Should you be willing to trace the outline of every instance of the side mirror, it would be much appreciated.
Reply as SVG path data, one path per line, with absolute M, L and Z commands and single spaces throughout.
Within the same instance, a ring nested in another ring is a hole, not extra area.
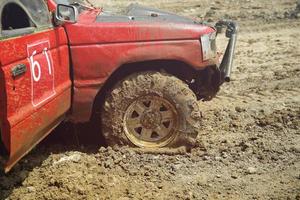
M 75 23 L 77 22 L 78 14 L 78 9 L 74 6 L 70 5 L 58 4 L 56 8 L 55 15 L 55 21 L 57 25 L 61 25 L 65 23 Z

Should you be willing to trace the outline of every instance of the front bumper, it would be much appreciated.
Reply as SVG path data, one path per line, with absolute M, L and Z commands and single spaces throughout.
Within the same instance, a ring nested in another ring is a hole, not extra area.
M 226 28 L 226 37 L 230 39 L 229 40 L 223 58 L 219 67 L 219 69 L 221 73 L 221 83 L 230 81 L 230 77 L 233 65 L 233 63 L 235 48 L 237 39 L 238 27 L 237 23 L 232 21 L 226 20 L 222 20 L 218 22 L 217 22 L 215 26 L 215 27 L 217 30 L 217 34 L 222 32 L 222 28 Z

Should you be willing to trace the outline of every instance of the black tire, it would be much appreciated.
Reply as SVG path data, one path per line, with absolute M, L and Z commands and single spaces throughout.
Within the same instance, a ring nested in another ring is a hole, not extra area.
M 185 146 L 190 147 L 194 145 L 200 128 L 201 114 L 195 94 L 191 91 L 186 83 L 171 75 L 164 73 L 148 71 L 130 75 L 115 86 L 106 97 L 101 113 L 102 131 L 108 145 L 125 145 L 156 148 L 163 147 L 172 147 Z M 137 127 L 140 122 L 141 129 Z M 170 120 L 167 122 L 163 120 Z

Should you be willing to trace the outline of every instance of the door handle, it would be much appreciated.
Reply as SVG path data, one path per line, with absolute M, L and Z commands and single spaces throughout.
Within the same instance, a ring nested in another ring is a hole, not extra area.
M 15 77 L 19 76 L 26 73 L 27 69 L 26 65 L 24 64 L 19 64 L 15 66 L 14 66 L 11 71 L 12 72 L 12 76 Z

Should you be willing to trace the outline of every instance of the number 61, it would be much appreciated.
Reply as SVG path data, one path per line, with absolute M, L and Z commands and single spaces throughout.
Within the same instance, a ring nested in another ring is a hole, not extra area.
M 34 60 L 34 57 L 37 53 L 37 51 L 35 50 L 30 57 L 30 64 L 32 69 L 31 72 L 32 70 L 32 75 L 35 82 L 38 82 L 40 79 L 42 74 L 41 70 L 41 66 L 39 62 L 36 60 Z M 46 58 L 48 66 L 48 71 L 51 76 L 52 74 L 51 65 L 48 53 L 47 51 L 49 50 L 46 48 L 44 48 L 42 53 Z M 36 73 L 37 70 L 37 75 Z

